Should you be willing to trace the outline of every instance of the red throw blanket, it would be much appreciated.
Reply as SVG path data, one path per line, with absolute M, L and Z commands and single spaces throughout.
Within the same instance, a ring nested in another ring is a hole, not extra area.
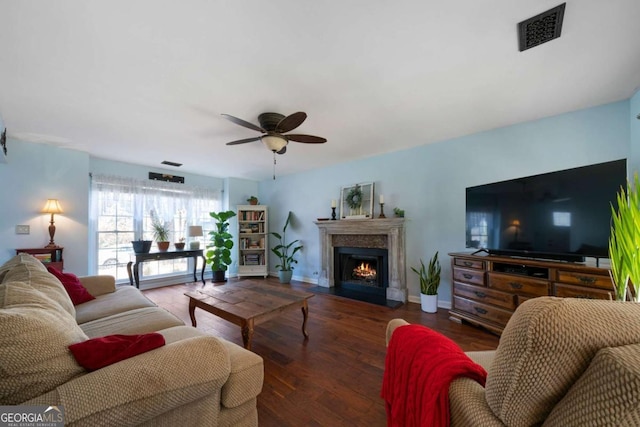
M 387 351 L 381 396 L 386 402 L 387 426 L 449 426 L 449 401 L 448 390 L 450 382 L 459 377 L 469 377 L 484 386 L 487 374 L 483 367 L 472 361 L 453 341 L 439 333 L 421 325 L 408 325 L 395 328 Z

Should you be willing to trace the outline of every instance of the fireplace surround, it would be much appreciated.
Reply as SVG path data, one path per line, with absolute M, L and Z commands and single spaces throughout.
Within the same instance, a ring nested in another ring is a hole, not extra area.
M 320 256 L 321 262 L 318 286 L 329 288 L 334 288 L 336 284 L 335 279 L 335 247 L 387 249 L 387 274 L 386 299 L 406 303 L 407 299 L 405 255 L 405 240 L 404 218 L 386 218 L 384 219 L 358 219 L 327 221 L 315 221 L 319 230 Z

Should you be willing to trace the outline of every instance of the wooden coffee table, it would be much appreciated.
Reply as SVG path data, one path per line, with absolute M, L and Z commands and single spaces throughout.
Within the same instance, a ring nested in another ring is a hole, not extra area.
M 292 290 L 286 285 L 271 285 L 249 280 L 240 282 L 214 286 L 208 285 L 200 289 L 185 293 L 189 298 L 189 312 L 193 327 L 196 327 L 195 308 L 197 307 L 235 324 L 241 327 L 243 342 L 245 348 L 250 350 L 254 326 L 276 317 L 285 310 L 300 307 L 303 314 L 302 332 L 306 340 L 309 336 L 306 327 L 308 316 L 308 300 L 315 294 Z

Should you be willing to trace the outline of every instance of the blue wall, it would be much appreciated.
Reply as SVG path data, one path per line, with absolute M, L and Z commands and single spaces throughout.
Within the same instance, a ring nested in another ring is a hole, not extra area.
M 320 267 L 318 230 L 313 222 L 316 218 L 329 216 L 331 199 L 340 199 L 340 187 L 360 182 L 375 181 L 376 195 L 383 194 L 385 198 L 385 213 L 389 215 L 396 206 L 406 211 L 406 246 L 408 267 L 418 265 L 420 258 L 426 260 L 439 250 L 443 267 L 442 283 L 439 294 L 442 307 L 450 304 L 450 273 L 448 251 L 465 251 L 465 189 L 469 186 L 630 157 L 629 104 L 629 100 L 583 110 L 384 155 L 341 164 L 319 170 L 267 180 L 260 183 L 260 196 L 263 203 L 270 205 L 272 225 L 282 223 L 288 210 L 292 210 L 298 220 L 289 238 L 301 239 L 305 247 L 299 258 L 299 266 L 294 272 L 294 279 L 315 280 Z M 408 269 L 407 274 L 410 299 L 417 302 L 419 295 L 419 283 L 416 275 Z M 340 144 L 342 141 L 329 141 L 328 144 Z
M 406 210 L 406 245 L 408 266 L 417 265 L 420 258 L 426 259 L 438 250 L 442 256 L 443 278 L 440 293 L 441 306 L 450 303 L 450 271 L 446 252 L 465 250 L 464 221 L 464 189 L 469 186 L 629 157 L 630 170 L 640 170 L 640 120 L 634 119 L 640 112 L 640 91 L 632 99 L 619 102 L 370 158 L 336 165 L 323 169 L 256 182 L 236 179 L 225 179 L 183 174 L 191 184 L 223 189 L 224 208 L 245 204 L 249 195 L 258 195 L 262 204 L 269 205 L 270 225 L 272 230 L 280 229 L 290 209 L 295 215 L 290 237 L 301 239 L 305 246 L 293 277 L 314 282 L 319 270 L 318 230 L 313 221 L 319 217 L 330 217 L 330 200 L 339 199 L 341 187 L 355 183 L 374 181 L 376 196 L 385 195 L 385 213 L 389 216 L 395 206 Z M 93 158 L 82 152 L 47 145 L 21 142 L 9 139 L 8 164 L 0 164 L 0 198 L 2 205 L 0 216 L 0 263 L 12 256 L 17 247 L 43 247 L 48 241 L 48 216 L 40 212 L 47 198 L 59 198 L 66 213 L 56 216 L 56 243 L 65 247 L 65 268 L 80 275 L 88 272 L 87 239 L 89 172 L 144 177 L 150 171 L 172 173 L 176 172 Z M 410 299 L 416 301 L 419 295 L 417 277 L 407 268 Z M 31 235 L 17 235 L 14 228 L 19 224 L 31 225 Z M 349 143 L 329 140 L 328 144 Z M 270 263 L 273 272 L 275 263 L 272 256 Z M 237 271 L 235 263 L 229 273 Z M 375 215 L 380 212 L 376 204 Z
M 630 173 L 638 172 L 640 175 L 640 119 L 638 118 L 640 115 L 640 90 L 630 99 L 630 135 L 631 155 L 631 159 L 628 164 Z

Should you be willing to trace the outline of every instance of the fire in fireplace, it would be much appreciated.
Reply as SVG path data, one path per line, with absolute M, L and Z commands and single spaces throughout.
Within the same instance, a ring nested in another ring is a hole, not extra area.
M 388 285 L 388 267 L 387 263 L 388 253 L 387 249 L 370 248 L 335 247 L 334 250 L 334 279 L 335 287 L 361 292 L 371 293 L 382 296 L 386 296 L 386 288 Z

